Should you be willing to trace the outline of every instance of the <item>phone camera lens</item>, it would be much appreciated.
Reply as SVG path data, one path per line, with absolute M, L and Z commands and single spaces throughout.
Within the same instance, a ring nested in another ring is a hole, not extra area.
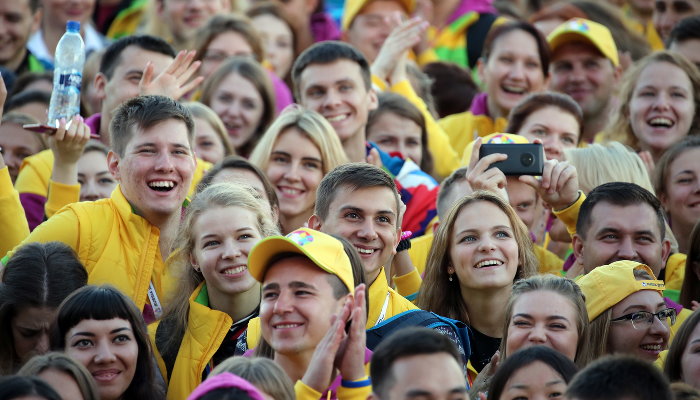
M 520 160 L 522 165 L 528 167 L 532 165 L 534 161 L 534 155 L 531 153 L 523 153 L 521 156 Z

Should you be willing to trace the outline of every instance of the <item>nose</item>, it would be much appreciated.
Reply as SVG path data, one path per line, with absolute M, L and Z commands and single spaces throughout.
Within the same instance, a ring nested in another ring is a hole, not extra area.
M 649 333 L 652 334 L 668 338 L 670 330 L 667 322 L 663 322 L 654 315 L 651 326 L 649 328 Z
M 538 344 L 542 344 L 546 342 L 546 331 L 544 327 L 539 324 L 535 324 L 531 330 L 529 334 L 528 338 L 531 343 Z
M 373 220 L 370 218 L 366 218 L 361 224 L 360 228 L 357 232 L 357 236 L 364 240 L 368 242 L 375 240 L 377 237 L 377 233 L 374 226 Z
M 284 173 L 284 177 L 286 180 L 296 182 L 300 180 L 299 170 L 300 166 L 297 162 L 291 162 L 287 167 Z
M 88 180 L 82 184 L 80 190 L 80 201 L 94 201 L 100 199 L 97 191 L 94 182 Z
M 670 99 L 668 94 L 664 93 L 659 93 L 656 97 L 654 103 L 654 108 L 657 110 L 666 110 L 669 108 L 670 104 Z
M 482 252 L 486 252 L 488 253 L 494 251 L 496 247 L 494 242 L 492 238 L 488 236 L 484 236 L 480 241 L 479 243 L 478 250 Z
M 518 61 L 520 62 L 515 62 L 513 65 L 509 70 L 509 77 L 513 79 L 524 79 L 525 77 L 525 67 L 522 61 Z
M 237 257 L 241 255 L 242 253 L 239 246 L 232 240 L 229 239 L 224 242 L 224 250 L 221 255 L 222 259 L 232 259 Z
M 98 343 L 96 347 L 96 352 L 94 356 L 94 362 L 99 364 L 104 363 L 108 363 L 116 361 L 116 357 L 110 346 L 109 342 L 103 340 Z
M 553 137 L 556 135 L 547 135 L 543 141 L 544 149 L 548 159 L 556 159 L 561 161 L 563 150 L 559 137 Z
M 340 105 L 341 103 L 341 98 L 339 94 L 336 90 L 332 89 L 329 89 L 326 93 L 324 98 L 323 101 L 323 106 L 326 108 L 334 108 Z
M 276 314 L 283 314 L 291 312 L 293 306 L 293 302 L 291 296 L 286 293 L 286 291 L 282 290 L 275 301 L 273 312 Z
M 156 159 L 156 170 L 163 172 L 171 172 L 174 168 L 173 161 L 169 152 L 165 151 L 159 153 Z
M 36 354 L 44 354 L 48 352 L 50 348 L 49 343 L 49 336 L 48 332 L 44 331 L 43 330 L 40 334 L 35 346 L 35 350 Z
M 636 260 L 638 257 L 638 255 L 633 242 L 633 238 L 625 236 L 621 241 L 618 250 L 617 254 L 619 259 L 628 260 Z

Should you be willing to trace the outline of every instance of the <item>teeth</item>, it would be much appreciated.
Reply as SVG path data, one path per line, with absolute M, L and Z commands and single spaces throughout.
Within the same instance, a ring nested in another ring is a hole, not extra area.
M 295 195 L 297 195 L 301 193 L 301 190 L 289 188 L 288 188 L 281 189 L 281 191 L 286 194 Z
M 649 124 L 653 126 L 661 126 L 670 127 L 674 124 L 673 123 L 670 119 L 661 117 L 656 117 L 658 118 L 654 118 L 649 121 Z
M 170 181 L 156 181 L 149 183 L 150 188 L 151 187 L 166 188 L 170 188 L 174 187 L 174 182 Z
M 503 85 L 502 87 L 505 91 L 518 94 L 524 94 L 526 91 L 526 89 L 521 87 L 511 86 L 507 85 Z
M 228 275 L 234 275 L 242 272 L 247 268 L 244 266 L 240 266 L 238 267 L 234 267 L 228 268 L 222 271 L 223 274 Z
M 275 328 L 280 329 L 284 329 L 297 327 L 300 325 L 298 324 L 284 324 L 280 325 L 276 325 Z
M 342 114 L 343 115 L 339 115 L 330 117 L 326 117 L 327 121 L 332 122 L 337 122 L 345 119 L 346 117 L 346 115 Z
M 357 247 L 356 248 L 356 249 L 359 253 L 364 254 L 371 254 L 376 250 L 370 249 L 365 249 Z
M 645 350 L 654 351 L 662 351 L 663 349 L 662 345 L 660 344 L 650 344 L 648 345 L 641 345 L 640 347 Z
M 501 261 L 495 260 L 488 260 L 480 262 L 476 266 L 476 268 L 480 268 L 490 266 L 495 266 L 500 265 L 503 263 Z

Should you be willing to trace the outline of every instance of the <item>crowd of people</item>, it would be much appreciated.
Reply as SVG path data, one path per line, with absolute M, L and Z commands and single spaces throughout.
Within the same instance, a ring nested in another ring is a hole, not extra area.
M 700 45 L 700 0 L 11 0 L 0 4 L 0 399 L 276 399 L 512 399 L 629 400 L 700 399 Z M 51 136 L 24 130 L 25 124 L 46 123 L 53 82 L 54 53 L 68 21 L 79 21 L 87 55 L 82 84 L 80 115 L 60 120 Z M 528 144 L 541 153 L 543 169 L 534 175 L 505 174 L 501 162 L 529 163 L 482 149 Z

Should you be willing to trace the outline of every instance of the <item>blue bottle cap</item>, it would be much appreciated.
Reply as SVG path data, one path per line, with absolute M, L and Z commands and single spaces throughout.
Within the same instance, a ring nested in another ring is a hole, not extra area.
M 68 21 L 66 26 L 66 30 L 68 31 L 72 31 L 77 32 L 80 30 L 80 22 L 78 21 Z

